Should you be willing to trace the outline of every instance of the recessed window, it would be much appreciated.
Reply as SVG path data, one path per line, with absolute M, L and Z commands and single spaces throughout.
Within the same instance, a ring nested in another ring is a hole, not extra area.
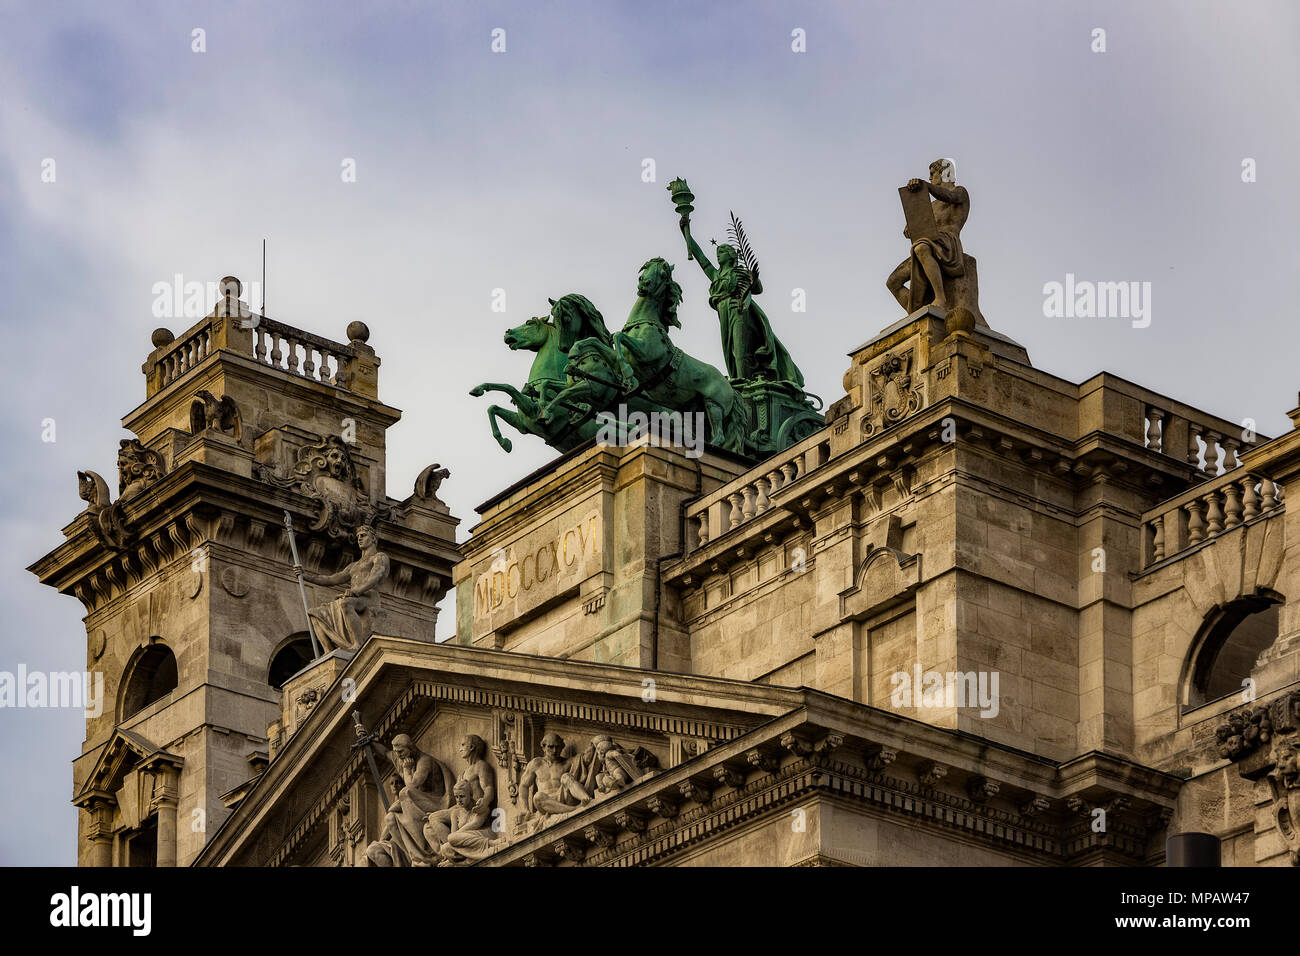
M 175 654 L 163 644 L 154 644 L 141 652 L 127 669 L 122 697 L 122 719 L 128 718 L 171 692 L 178 685 L 178 672 Z
M 1203 625 L 1201 635 L 1196 643 L 1185 709 L 1191 709 L 1233 694 L 1241 693 L 1261 653 L 1274 643 L 1278 635 L 1280 598 L 1272 594 L 1260 594 L 1230 602 L 1210 614 Z
M 273 656 L 269 667 L 267 682 L 273 688 L 280 689 L 287 680 L 310 663 L 313 658 L 311 641 L 305 631 L 289 638 Z

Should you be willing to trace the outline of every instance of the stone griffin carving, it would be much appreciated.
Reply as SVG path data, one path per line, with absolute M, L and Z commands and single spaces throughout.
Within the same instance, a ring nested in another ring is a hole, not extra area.
M 370 503 L 346 443 L 338 436 L 329 436 L 319 443 L 299 449 L 296 461 L 287 476 L 265 471 L 262 476 L 274 485 L 291 489 L 321 502 L 322 510 L 310 530 L 327 532 L 331 537 L 347 537 L 359 525 L 372 523 L 383 511 Z
M 379 585 L 387 578 L 391 563 L 388 555 L 378 549 L 378 536 L 372 528 L 363 525 L 355 534 L 361 553 L 359 558 L 334 574 L 324 575 L 302 569 L 298 564 L 294 568 L 308 583 L 331 587 L 346 585 L 346 591 L 328 603 L 308 610 L 324 654 L 339 648 L 351 650 L 358 649 L 373 632 L 380 598 Z
M 1267 779 L 1271 790 L 1273 819 L 1293 866 L 1300 866 L 1300 691 L 1293 691 L 1261 706 L 1243 709 L 1228 715 L 1225 723 L 1216 728 L 1215 737 L 1220 755 L 1236 764 L 1241 775 L 1250 780 Z
M 405 733 L 393 738 L 391 751 L 358 726 L 357 731 L 358 742 L 373 746 L 382 757 L 387 757 L 402 781 L 395 800 L 388 808 L 380 838 L 367 846 L 366 857 L 370 865 L 382 867 L 432 865 L 437 861 L 438 847 L 430 845 L 424 834 L 425 821 L 428 816 L 447 807 L 453 782 L 451 772 L 435 758 L 419 749 Z
M 130 537 L 122 504 L 154 484 L 166 473 L 165 461 L 160 453 L 143 445 L 138 438 L 121 440 L 118 453 L 119 497 L 113 502 L 107 483 L 98 473 L 88 470 L 77 472 L 79 497 L 87 503 L 87 509 L 92 519 L 92 529 L 101 544 L 112 551 L 120 551 L 128 545 Z
M 199 390 L 191 405 L 190 412 L 190 430 L 192 435 L 197 435 L 210 429 L 221 433 L 231 435 L 237 443 L 242 440 L 242 419 L 236 402 L 229 396 L 224 394 L 219 401 L 208 390 Z
M 435 462 L 421 471 L 414 483 L 413 496 L 414 501 L 426 507 L 436 511 L 450 512 L 447 504 L 439 498 L 438 492 L 443 481 L 450 477 L 450 471 Z
M 113 502 L 106 482 L 98 473 L 91 471 L 78 471 L 78 492 L 81 499 L 87 502 L 87 509 L 91 516 L 93 532 L 102 544 L 111 550 L 117 551 L 125 547 L 129 538 L 120 506 Z
M 913 352 L 909 349 L 888 356 L 870 373 L 869 384 L 871 407 L 863 425 L 864 434 L 869 435 L 888 428 L 922 408 L 923 398 L 920 383 L 914 384 L 912 374 Z

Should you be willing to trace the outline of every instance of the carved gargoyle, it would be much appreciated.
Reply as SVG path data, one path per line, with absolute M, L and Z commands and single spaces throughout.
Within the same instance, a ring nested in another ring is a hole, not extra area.
M 231 435 L 238 443 L 242 438 L 242 420 L 237 404 L 229 395 L 223 395 L 219 401 L 210 391 L 200 389 L 191 405 L 190 414 L 190 430 L 193 436 L 210 429 Z
M 92 530 L 103 545 L 111 550 L 116 551 L 124 548 L 129 536 L 125 528 L 120 505 L 111 501 L 108 486 L 104 479 L 95 471 L 77 471 L 79 497 L 87 503 L 87 509 L 92 517 Z
M 449 511 L 449 506 L 438 497 L 438 491 L 443 481 L 450 477 L 450 471 L 436 463 L 425 468 L 419 475 L 414 483 L 413 496 L 414 501 L 432 510 Z
M 374 506 L 370 502 L 351 457 L 347 443 L 337 436 L 329 436 L 319 443 L 299 449 L 295 462 L 288 475 L 280 475 L 268 470 L 262 470 L 262 476 L 272 484 L 296 491 L 320 502 L 322 511 L 311 526 L 312 531 L 324 531 L 334 538 L 348 538 L 362 524 L 372 524 L 377 516 L 387 517 L 387 509 Z

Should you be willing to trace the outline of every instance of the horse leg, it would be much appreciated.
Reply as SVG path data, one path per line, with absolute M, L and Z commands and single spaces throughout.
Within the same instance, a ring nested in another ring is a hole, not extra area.
M 488 415 L 493 436 L 500 446 L 508 453 L 512 451 L 512 442 L 501 434 L 497 421 L 497 415 L 501 417 L 511 424 L 516 424 L 509 419 L 515 414 L 495 404 L 488 407 Z
M 507 384 L 491 383 L 483 383 L 470 390 L 469 394 L 474 397 L 480 397 L 488 391 L 498 391 L 506 393 L 516 405 L 519 403 L 520 399 L 524 397 L 517 389 L 512 386 Z

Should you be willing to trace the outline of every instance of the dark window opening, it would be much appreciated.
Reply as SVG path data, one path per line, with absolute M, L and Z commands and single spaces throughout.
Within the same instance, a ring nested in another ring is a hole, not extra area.
M 122 699 L 122 719 L 128 718 L 174 690 L 179 682 L 176 658 L 170 649 L 160 644 L 155 644 L 144 651 L 129 670 Z
M 1211 614 L 1204 627 L 1204 633 L 1193 665 L 1187 710 L 1243 691 L 1260 655 L 1276 641 L 1279 628 L 1279 598 L 1261 594 L 1231 602 Z
M 300 635 L 295 635 L 273 656 L 269 668 L 267 682 L 273 688 L 280 689 L 287 680 L 310 663 L 313 658 L 310 639 L 305 632 Z

